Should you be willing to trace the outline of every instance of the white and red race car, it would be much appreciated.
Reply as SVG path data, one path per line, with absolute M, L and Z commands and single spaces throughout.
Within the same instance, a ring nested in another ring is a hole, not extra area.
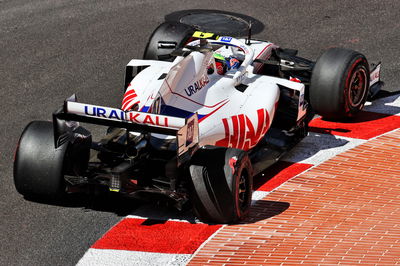
M 196 215 L 203 221 L 221 223 L 234 223 L 244 218 L 249 211 L 251 202 L 253 177 L 274 163 L 307 135 L 309 122 L 316 113 L 327 119 L 337 120 L 350 118 L 362 109 L 367 98 L 376 94 L 382 84 L 380 80 L 380 63 L 371 70 L 366 58 L 361 54 L 351 50 L 336 48 L 328 50 L 315 62 L 297 56 L 297 50 L 283 49 L 272 43 L 250 38 L 242 39 L 197 31 L 191 26 L 174 22 L 165 22 L 156 29 L 149 40 L 143 60 L 131 60 L 126 67 L 125 90 L 121 108 L 115 108 L 79 103 L 74 95 L 66 100 L 63 107 L 54 113 L 52 122 L 33 121 L 23 131 L 17 148 L 14 166 L 14 178 L 16 189 L 26 197 L 61 198 L 71 192 L 95 186 L 104 187 L 129 197 L 167 199 L 180 209 L 191 205 Z M 107 134 L 101 141 L 93 141 L 89 131 L 80 126 L 79 122 L 108 126 Z

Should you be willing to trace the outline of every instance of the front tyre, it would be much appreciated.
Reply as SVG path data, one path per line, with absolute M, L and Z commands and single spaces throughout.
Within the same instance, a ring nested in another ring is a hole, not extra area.
M 194 32 L 194 28 L 188 25 L 176 22 L 164 22 L 157 27 L 152 34 L 146 46 L 144 54 L 143 59 L 150 60 L 154 60 L 169 61 L 171 62 L 176 58 L 170 54 L 176 49 L 183 47 L 190 38 Z
M 369 72 L 369 66 L 365 56 L 355 51 L 341 48 L 333 48 L 326 51 L 317 61 L 312 73 L 310 89 L 310 102 L 315 111 L 325 119 L 332 120 L 343 120 L 355 116 L 363 107 L 366 101 L 368 94 L 370 73 Z
M 53 123 L 46 121 L 33 121 L 26 126 L 20 138 L 16 151 L 14 165 L 14 183 L 16 188 L 19 193 L 29 198 L 56 199 L 62 198 L 65 194 L 65 183 L 63 169 L 64 159 L 68 144 L 64 144 L 55 150 L 54 143 Z
M 249 212 L 251 203 L 253 176 L 251 163 L 246 152 L 242 150 L 229 148 L 212 147 L 208 149 L 202 149 L 198 150 L 192 159 L 192 164 L 190 167 L 190 172 L 192 183 L 191 199 L 195 213 L 202 221 L 216 223 L 235 223 L 245 218 Z

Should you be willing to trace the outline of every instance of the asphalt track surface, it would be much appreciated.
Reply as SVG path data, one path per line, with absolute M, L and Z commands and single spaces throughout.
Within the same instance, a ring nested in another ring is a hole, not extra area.
M 382 78 L 386 84 L 386 89 L 394 90 L 399 88 L 398 81 L 400 69 L 400 2 L 363 0 L 343 1 L 203 1 L 190 2 L 176 1 L 70 1 L 49 0 L 45 1 L 0 0 L 0 144 L 0 265 L 73 265 L 81 258 L 85 251 L 113 225 L 137 207 L 139 203 L 110 198 L 79 198 L 62 206 L 24 200 L 15 190 L 12 179 L 13 154 L 18 138 L 24 127 L 30 120 L 49 120 L 53 111 L 72 93 L 77 93 L 81 101 L 100 105 L 119 106 L 122 93 L 124 66 L 131 58 L 141 58 L 148 38 L 154 28 L 163 21 L 165 15 L 177 10 L 198 8 L 207 9 L 218 9 L 241 13 L 257 18 L 265 24 L 265 30 L 255 37 L 270 40 L 284 47 L 299 49 L 302 56 L 315 59 L 327 48 L 339 46 L 358 50 L 365 54 L 370 62 L 382 61 Z

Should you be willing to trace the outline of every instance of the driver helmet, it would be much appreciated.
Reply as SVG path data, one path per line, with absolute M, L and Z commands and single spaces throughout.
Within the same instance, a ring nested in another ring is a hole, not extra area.
M 213 54 L 215 61 L 218 75 L 224 75 L 227 71 L 228 70 L 235 69 L 239 68 L 240 64 L 240 61 L 236 58 L 232 56 L 227 57 L 227 58 L 222 55 L 218 53 L 215 53 Z

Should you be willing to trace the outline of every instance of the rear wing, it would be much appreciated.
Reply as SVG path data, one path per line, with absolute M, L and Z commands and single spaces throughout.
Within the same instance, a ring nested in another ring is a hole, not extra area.
M 79 122 L 94 124 L 112 127 L 124 128 L 130 131 L 141 132 L 149 132 L 176 136 L 179 129 L 185 126 L 185 119 L 183 118 L 133 111 L 124 111 L 120 109 L 108 107 L 92 105 L 78 102 L 75 95 L 72 95 L 71 97 L 65 100 L 63 107 L 53 113 L 53 122 L 55 147 L 57 148 L 73 138 L 74 130 L 79 126 Z

